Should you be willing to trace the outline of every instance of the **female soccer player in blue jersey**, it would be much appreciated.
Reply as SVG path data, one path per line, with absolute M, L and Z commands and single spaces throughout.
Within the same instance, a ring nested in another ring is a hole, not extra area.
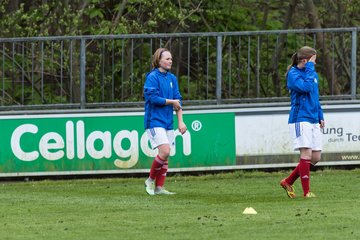
M 317 51 L 309 46 L 304 46 L 297 51 L 292 57 L 292 64 L 288 67 L 286 75 L 287 81 L 287 86 L 290 91 L 291 103 L 291 108 L 288 122 L 294 145 L 294 150 L 300 150 L 300 159 L 298 164 L 291 174 L 286 178 L 280 181 L 280 185 L 286 190 L 287 194 L 290 198 L 294 198 L 295 194 L 293 184 L 300 175 L 303 192 L 303 196 L 307 198 L 316 196 L 310 190 L 310 164 L 314 165 L 321 159 L 322 143 L 322 135 L 320 128 L 324 128 L 324 118 L 323 113 L 319 99 L 319 92 L 318 87 L 319 79 L 315 69 Z
M 173 60 L 170 51 L 164 48 L 158 48 L 153 55 L 152 64 L 153 69 L 146 76 L 146 80 L 144 86 L 145 108 L 144 125 L 153 149 L 158 148 L 158 154 L 154 159 L 150 171 L 149 177 L 145 182 L 146 192 L 151 195 L 158 194 L 175 194 L 169 191 L 163 188 L 168 168 L 168 161 L 171 148 L 174 144 L 173 115 L 174 109 L 176 113 L 178 122 L 178 129 L 181 134 L 185 133 L 187 129 L 183 119 L 181 96 L 176 76 L 170 72 Z

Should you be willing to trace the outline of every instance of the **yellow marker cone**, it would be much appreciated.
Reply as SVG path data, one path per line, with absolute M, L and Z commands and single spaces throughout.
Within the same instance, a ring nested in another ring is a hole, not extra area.
M 256 210 L 255 209 L 251 207 L 249 207 L 245 208 L 245 210 L 243 212 L 243 214 L 257 214 Z

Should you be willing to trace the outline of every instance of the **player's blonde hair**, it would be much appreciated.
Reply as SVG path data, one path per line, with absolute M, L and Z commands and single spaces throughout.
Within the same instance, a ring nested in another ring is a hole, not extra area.
M 152 67 L 154 68 L 158 68 L 161 66 L 159 65 L 161 58 L 162 54 L 167 51 L 170 52 L 167 48 L 158 48 L 153 55 L 152 62 Z

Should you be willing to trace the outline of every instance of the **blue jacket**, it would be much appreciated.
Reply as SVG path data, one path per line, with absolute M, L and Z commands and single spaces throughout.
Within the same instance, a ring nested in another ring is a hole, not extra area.
M 180 94 L 177 79 L 175 75 L 169 72 L 163 73 L 161 72 L 156 68 L 147 74 L 144 86 L 145 108 L 144 125 L 145 129 L 157 127 L 161 127 L 167 130 L 173 130 L 173 105 L 165 105 L 167 99 L 178 99 L 181 101 L 182 98 Z
M 292 66 L 287 75 L 287 86 L 290 91 L 291 103 L 291 108 L 288 123 L 302 122 L 317 123 L 324 119 L 323 113 L 319 99 L 318 81 L 319 79 L 317 74 L 315 70 L 315 66 L 313 62 L 308 62 L 305 64 L 305 68 L 301 69 L 297 68 L 297 66 Z

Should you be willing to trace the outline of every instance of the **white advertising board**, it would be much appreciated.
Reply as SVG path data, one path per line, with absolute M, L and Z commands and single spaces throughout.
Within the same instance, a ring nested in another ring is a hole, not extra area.
M 259 108 L 258 111 L 238 112 L 235 118 L 236 154 L 239 164 L 245 165 L 250 164 L 289 163 L 297 162 L 299 152 L 293 150 L 293 144 L 290 135 L 288 124 L 288 108 L 278 109 L 274 108 L 273 110 L 267 108 L 263 113 Z M 333 107 L 324 108 L 325 126 L 322 130 L 323 136 L 323 142 L 322 161 L 331 162 L 349 163 L 351 164 L 360 163 L 360 111 L 357 107 L 351 106 L 331 106 Z

